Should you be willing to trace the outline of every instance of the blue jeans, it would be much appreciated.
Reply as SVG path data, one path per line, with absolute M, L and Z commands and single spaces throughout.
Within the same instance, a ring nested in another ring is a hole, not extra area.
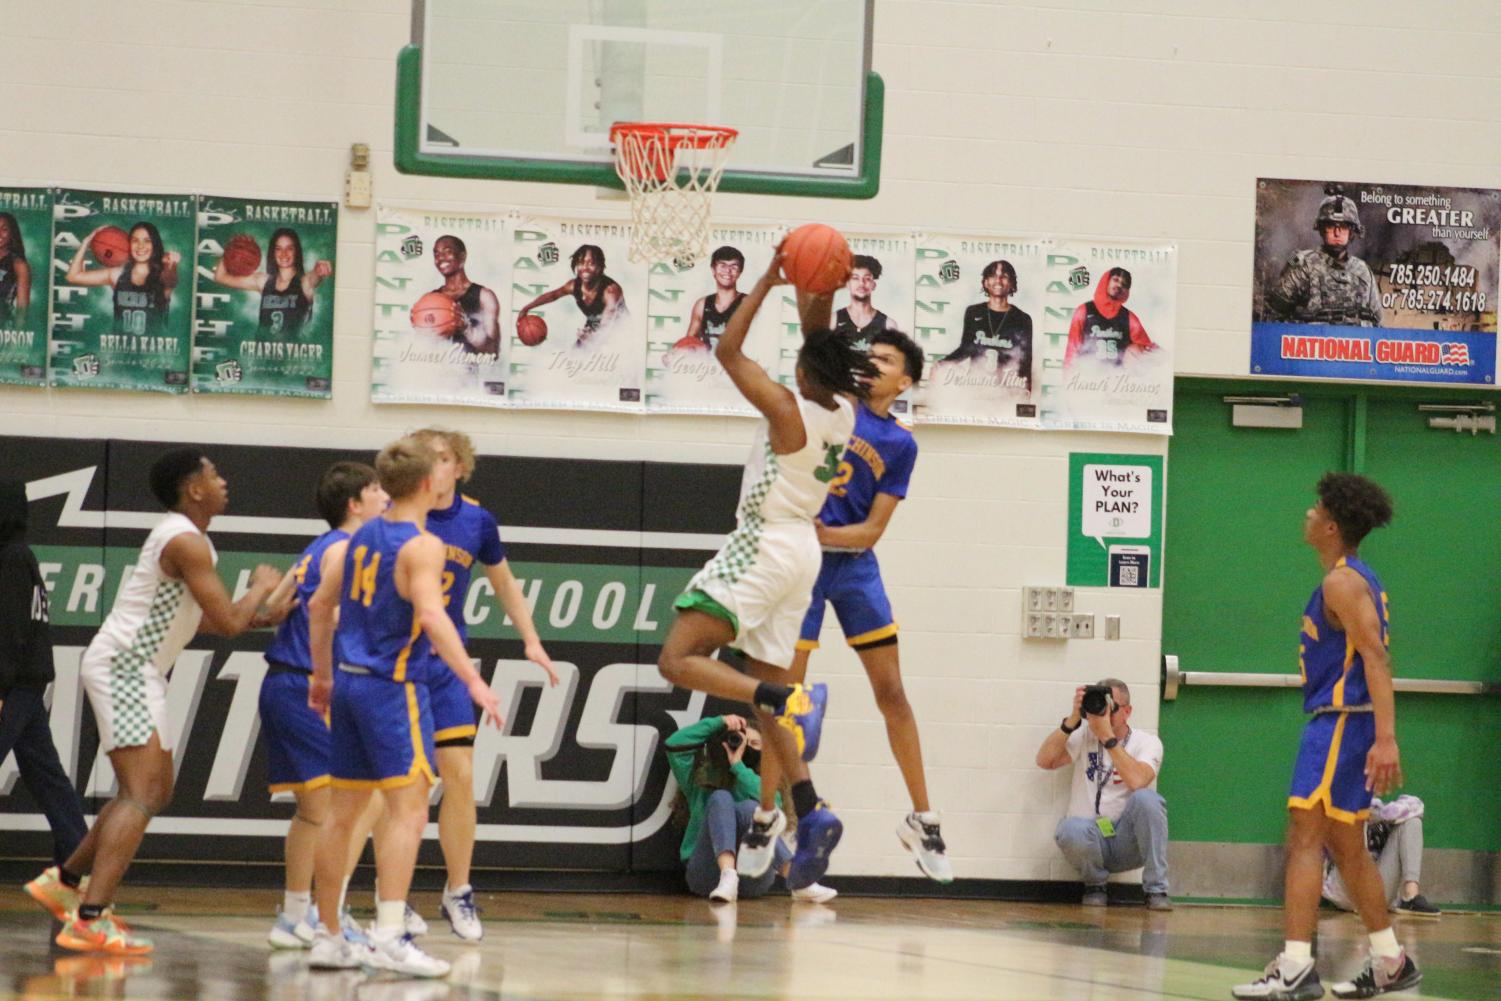
M 62 766 L 49 729 L 48 714 L 41 689 L 20 687 L 10 690 L 0 709 L 0 762 L 14 749 L 21 779 L 46 817 L 53 835 L 55 861 L 60 865 L 70 856 L 87 833 L 80 797 Z
M 706 801 L 704 821 L 692 853 L 686 864 L 686 878 L 690 891 L 696 895 L 706 897 L 718 885 L 720 874 L 717 857 L 724 852 L 735 852 L 741 839 L 749 830 L 757 803 L 751 800 L 736 802 L 729 791 L 721 789 L 711 793 Z M 791 856 L 779 838 L 775 846 L 775 858 L 773 864 L 762 877 L 753 880 L 741 878 L 739 888 L 740 899 L 752 899 L 766 894 L 782 866 Z
M 1168 893 L 1166 848 L 1168 837 L 1167 807 L 1164 798 L 1152 789 L 1141 789 L 1131 795 L 1120 819 L 1114 822 L 1115 835 L 1107 839 L 1100 831 L 1094 818 L 1066 817 L 1059 823 L 1055 832 L 1055 841 L 1065 857 L 1080 873 L 1084 883 L 1090 886 L 1105 884 L 1109 874 L 1143 867 L 1143 889 L 1148 894 Z

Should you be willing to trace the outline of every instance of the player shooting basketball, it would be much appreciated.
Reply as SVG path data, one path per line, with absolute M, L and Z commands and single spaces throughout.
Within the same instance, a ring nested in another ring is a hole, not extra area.
M 675 602 L 678 613 L 659 655 L 659 671 L 673 684 L 754 705 L 764 739 L 763 772 L 788 775 L 798 818 L 798 848 L 786 878 L 791 889 L 809 886 L 823 875 L 843 825 L 816 795 L 806 764 L 817 752 L 827 687 L 788 685 L 799 630 L 820 565 L 821 554 L 814 524 L 837 470 L 856 417 L 848 397 L 862 397 L 875 370 L 867 357 L 831 329 L 831 296 L 798 295 L 804 338 L 796 363 L 796 393 L 781 385 L 742 350 L 746 335 L 767 294 L 779 283 L 783 257 L 779 247 L 768 269 L 732 316 L 714 352 L 741 395 L 762 414 L 742 483 L 736 529 Z M 741 877 L 759 878 L 773 862 L 775 838 L 786 828 L 786 816 L 773 804 L 774 782 L 763 788 L 762 803 L 741 846 L 737 867 Z M 715 651 L 729 646 L 745 653 L 746 674 L 714 658 Z
M 628 315 L 623 290 L 619 283 L 605 273 L 605 253 L 599 246 L 586 244 L 578 247 L 569 260 L 575 277 L 562 285 L 535 298 L 518 311 L 518 322 L 532 310 L 570 295 L 585 320 L 578 332 L 575 347 L 584 348 L 597 339 L 602 341 L 612 325 Z

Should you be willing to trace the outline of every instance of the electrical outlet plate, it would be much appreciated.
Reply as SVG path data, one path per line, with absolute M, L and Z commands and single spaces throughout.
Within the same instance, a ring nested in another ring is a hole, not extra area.
M 371 172 L 351 170 L 346 173 L 345 206 L 352 209 L 363 208 L 368 208 L 372 205 L 373 187 Z
M 1072 610 L 1074 606 L 1074 592 L 1072 588 L 1060 587 L 1027 586 L 1023 587 L 1022 634 L 1024 638 L 1066 639 L 1074 635 Z M 1089 635 L 1093 635 L 1092 616 Z
M 1073 613 L 1067 617 L 1069 621 L 1069 638 L 1086 639 L 1093 639 L 1095 632 L 1095 613 Z

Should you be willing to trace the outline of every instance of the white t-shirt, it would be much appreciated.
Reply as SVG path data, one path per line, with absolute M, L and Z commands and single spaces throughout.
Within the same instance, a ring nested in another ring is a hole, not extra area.
M 763 419 L 755 431 L 750 458 L 743 474 L 737 518 L 741 523 L 789 521 L 811 523 L 822 509 L 854 425 L 855 411 L 846 399 L 835 397 L 836 409 L 829 410 L 798 395 L 797 400 L 806 433 L 806 443 L 799 451 L 782 455 L 773 454 L 769 441 L 769 423 Z
M 1097 815 L 1095 807 L 1097 792 L 1099 797 L 1098 814 L 1118 821 L 1132 792 L 1114 767 L 1110 752 L 1103 749 L 1085 721 L 1066 741 L 1066 750 L 1075 764 L 1067 816 L 1093 818 Z M 1164 752 L 1162 743 L 1156 735 L 1132 728 L 1124 744 L 1127 753 L 1154 770 L 1154 778 L 1148 788 L 1156 788 Z

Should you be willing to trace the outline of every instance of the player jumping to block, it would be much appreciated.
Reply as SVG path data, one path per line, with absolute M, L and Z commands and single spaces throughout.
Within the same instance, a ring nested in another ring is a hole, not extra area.
M 855 649 L 868 676 L 913 807 L 896 831 L 924 874 L 940 883 L 954 879 L 941 832 L 939 814 L 930 810 L 917 723 L 901 682 L 897 629 L 873 547 L 882 536 L 898 503 L 905 497 L 918 449 L 910 428 L 890 414 L 895 399 L 922 378 L 924 360 L 921 348 L 906 335 L 889 329 L 873 334 L 869 354 L 879 374 L 871 383 L 868 399 L 858 406 L 855 428 L 816 526 L 823 553 L 821 569 L 801 631 L 791 679 L 800 682 L 806 677 L 810 652 L 815 649 L 827 604 L 832 604 L 849 645 Z
M 741 394 L 762 414 L 743 477 L 735 531 L 674 603 L 679 612 L 662 647 L 660 673 L 673 684 L 754 706 L 765 743 L 763 766 L 774 757 L 790 780 L 798 823 L 798 847 L 786 878 L 790 889 L 808 886 L 822 876 L 843 826 L 816 794 L 806 764 L 817 751 L 826 698 L 826 687 L 789 684 L 798 633 L 819 568 L 819 548 L 814 526 L 854 425 L 854 410 L 845 396 L 863 397 L 875 370 L 866 357 L 830 329 L 831 298 L 798 294 L 804 339 L 796 364 L 796 394 L 778 383 L 741 350 L 753 320 L 771 288 L 781 283 L 781 250 L 736 311 L 716 346 L 715 355 Z M 779 809 L 758 809 L 736 861 L 741 876 L 763 875 L 773 860 L 773 841 L 786 827 L 786 817 Z M 745 653 L 746 675 L 713 657 L 716 650 L 730 646 Z

